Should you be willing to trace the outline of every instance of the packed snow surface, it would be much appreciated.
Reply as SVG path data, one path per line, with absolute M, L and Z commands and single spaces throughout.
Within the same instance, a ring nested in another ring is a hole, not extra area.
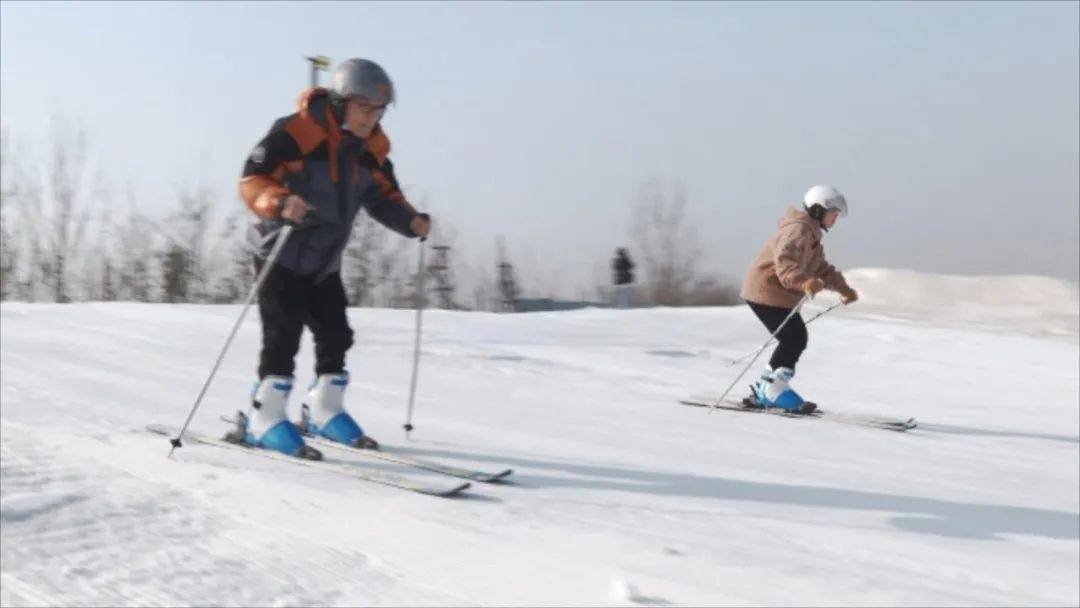
M 485 470 L 514 467 L 510 484 L 476 484 L 460 499 L 434 498 L 298 466 L 189 443 L 168 460 L 168 440 L 143 431 L 148 423 L 181 424 L 241 307 L 99 303 L 61 305 L 4 303 L 0 310 L 0 604 L 11 605 L 1077 605 L 1080 601 L 1080 359 L 1075 285 L 1036 277 L 949 277 L 869 268 L 848 273 L 864 300 L 815 320 L 794 387 L 828 411 L 918 418 L 919 428 L 903 434 L 830 422 L 693 408 L 676 403 L 681 396 L 724 389 L 743 367 L 728 362 L 760 346 L 768 335 L 746 308 L 587 310 L 517 315 L 427 311 L 413 433 L 407 441 L 402 430 L 411 371 L 414 313 L 406 310 L 350 309 L 357 342 L 349 357 L 348 407 L 370 434 L 402 453 Z M 244 323 L 191 428 L 219 436 L 226 428 L 218 418 L 247 406 L 261 330 L 255 313 Z M 443 476 L 348 456 L 360 466 L 432 481 Z M 312 349 L 307 335 L 298 362 L 298 390 L 311 381 Z M 764 363 L 758 362 L 735 389 L 740 396 Z M 821 311 L 833 296 L 823 293 L 806 312 Z

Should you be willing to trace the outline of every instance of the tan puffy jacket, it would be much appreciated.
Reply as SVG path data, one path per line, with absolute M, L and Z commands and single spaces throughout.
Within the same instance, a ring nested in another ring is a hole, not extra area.
M 741 297 L 748 301 L 776 307 L 793 308 L 804 295 L 803 284 L 811 278 L 822 278 L 827 288 L 835 291 L 848 287 L 842 274 L 826 261 L 821 243 L 822 229 L 818 221 L 812 218 L 802 209 L 791 206 L 780 221 L 778 230 L 766 243 L 763 249 L 750 268 L 740 292 Z

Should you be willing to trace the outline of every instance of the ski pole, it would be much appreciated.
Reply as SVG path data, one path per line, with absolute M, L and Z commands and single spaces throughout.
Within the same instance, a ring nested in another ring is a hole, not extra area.
M 421 237 L 419 245 L 419 258 L 417 274 L 417 307 L 415 321 L 414 354 L 406 421 L 403 427 L 406 431 L 406 435 L 415 428 L 411 423 L 414 406 L 415 393 L 418 379 L 418 368 L 420 352 L 422 325 L 422 314 L 426 300 L 423 288 L 424 274 L 424 258 L 426 237 Z
M 273 247 L 266 261 L 250 291 L 240 315 L 227 338 L 187 417 L 177 436 L 169 440 L 172 446 L 169 453 L 170 459 L 175 449 L 182 447 L 181 439 L 202 401 L 214 376 L 245 317 L 250 306 L 277 259 L 287 240 L 294 229 L 294 223 L 286 223 L 281 229 Z
M 790 320 L 796 315 L 803 305 L 811 296 L 807 294 L 802 297 L 797 304 L 772 334 L 769 338 L 755 354 L 753 358 L 710 408 L 709 412 L 717 408 L 730 391 L 750 368 L 769 344 Z
M 843 304 L 842 302 L 837 302 L 814 316 L 805 322 L 805 325 L 809 325 L 815 320 Z M 731 360 L 727 365 L 730 367 L 750 356 L 754 355 L 754 351 L 751 351 L 736 359 Z

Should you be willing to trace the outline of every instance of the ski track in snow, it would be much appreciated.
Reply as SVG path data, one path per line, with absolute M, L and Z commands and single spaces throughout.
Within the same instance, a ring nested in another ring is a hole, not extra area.
M 283 525 L 267 528 L 230 514 L 227 508 L 209 506 L 185 488 L 116 468 L 106 460 L 80 458 L 81 450 L 66 451 L 64 439 L 36 433 L 32 428 L 6 422 L 0 449 L 0 467 L 4 481 L 0 501 L 0 520 L 3 524 L 4 605 L 207 605 L 224 603 L 231 605 L 332 605 L 358 602 L 381 606 L 386 590 L 412 585 L 378 567 L 361 551 L 345 551 L 308 540 Z M 419 588 L 409 593 L 420 605 L 457 603 L 460 599 Z M 346 594 L 336 582 L 342 580 L 360 583 Z
M 409 311 L 349 310 L 356 333 L 349 404 L 373 435 L 402 453 L 482 469 L 515 468 L 510 484 L 474 484 L 467 497 L 442 500 L 203 446 L 185 446 L 170 461 L 166 439 L 143 432 L 146 423 L 181 423 L 239 307 L 117 304 L 35 305 L 0 305 L 0 605 L 61 605 L 1059 605 L 1080 604 L 1080 346 L 1057 311 L 1052 330 L 1023 332 L 841 315 L 815 322 L 796 384 L 830 410 L 916 416 L 921 426 L 907 435 L 816 421 L 698 410 L 674 403 L 690 393 L 722 390 L 740 368 L 727 362 L 762 343 L 761 329 L 745 309 L 586 311 L 516 315 L 431 311 L 427 317 L 414 440 L 402 441 L 400 428 L 410 372 L 413 316 Z M 219 434 L 218 415 L 233 413 L 249 396 L 259 324 L 246 322 L 192 427 Z M 365 467 L 423 479 L 441 477 L 386 462 L 364 460 Z M 310 380 L 311 344 L 306 337 L 298 362 L 298 386 Z

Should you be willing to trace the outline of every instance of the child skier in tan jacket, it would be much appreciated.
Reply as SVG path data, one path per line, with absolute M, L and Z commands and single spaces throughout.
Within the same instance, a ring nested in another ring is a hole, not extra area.
M 746 276 L 740 295 L 770 332 L 776 332 L 804 296 L 812 297 L 824 288 L 839 292 L 844 305 L 857 301 L 858 295 L 846 282 L 842 274 L 826 261 L 821 241 L 823 234 L 833 227 L 839 218 L 847 215 L 846 199 L 834 188 L 823 184 L 811 188 L 804 197 L 802 208 L 791 207 L 779 222 L 779 229 L 767 242 Z M 776 336 L 778 344 L 772 355 L 768 366 L 755 384 L 751 402 L 761 407 L 776 407 L 799 413 L 810 413 L 816 406 L 803 400 L 790 386 L 796 364 L 808 341 L 805 324 L 800 314 L 795 312 Z

